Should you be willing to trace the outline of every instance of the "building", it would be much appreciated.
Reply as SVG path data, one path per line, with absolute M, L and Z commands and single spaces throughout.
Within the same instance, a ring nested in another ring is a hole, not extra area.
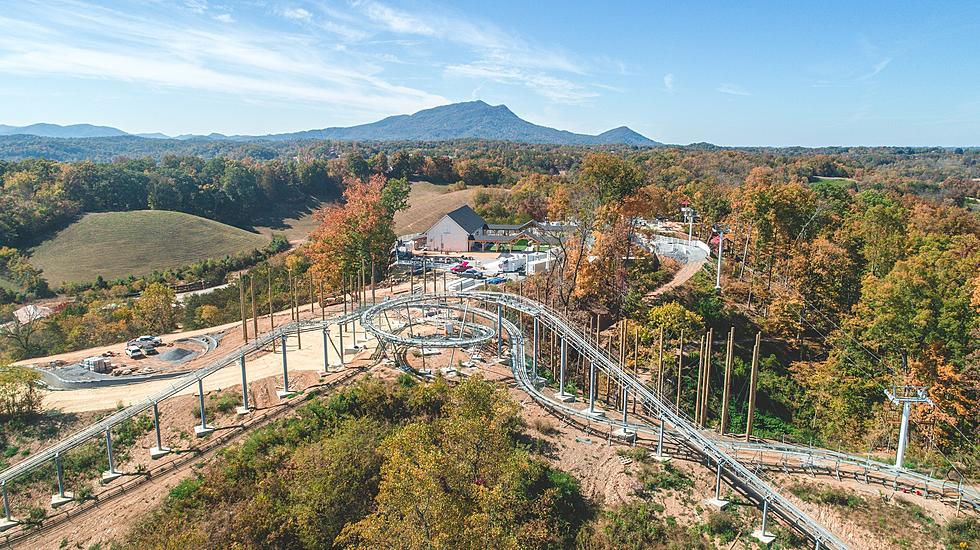
M 482 237 L 487 228 L 486 222 L 469 205 L 464 205 L 445 215 L 425 232 L 426 246 L 429 250 L 447 252 L 471 252 L 471 242 L 478 238 Z
M 37 306 L 32 304 L 21 308 L 13 312 L 13 314 L 16 319 L 21 325 L 25 325 L 33 321 L 45 318 L 51 316 L 54 312 L 51 308 L 44 306 Z
M 573 231 L 575 227 L 557 223 L 531 221 L 521 224 L 489 224 L 467 204 L 447 214 L 424 233 L 425 246 L 431 251 L 452 252 L 481 252 L 490 251 L 495 246 L 497 251 L 522 243 L 528 250 L 554 246 L 558 244 L 562 235 Z

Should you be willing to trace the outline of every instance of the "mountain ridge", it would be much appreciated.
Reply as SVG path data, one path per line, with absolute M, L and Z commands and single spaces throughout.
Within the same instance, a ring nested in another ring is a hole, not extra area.
M 393 115 L 371 123 L 346 127 L 331 127 L 279 134 L 229 136 L 217 133 L 205 135 L 185 134 L 173 137 L 158 132 L 138 134 L 130 134 L 116 128 L 86 124 L 78 124 L 65 126 L 43 123 L 20 127 L 0 125 L 0 135 L 29 135 L 58 138 L 87 138 L 129 136 L 146 139 L 261 141 L 282 141 L 308 139 L 347 141 L 445 141 L 461 139 L 480 139 L 542 144 L 569 145 L 607 145 L 656 146 L 661 144 L 642 135 L 625 126 L 620 126 L 597 135 L 575 133 L 535 124 L 520 118 L 504 104 L 493 106 L 480 100 L 444 105 L 422 110 L 412 114 Z

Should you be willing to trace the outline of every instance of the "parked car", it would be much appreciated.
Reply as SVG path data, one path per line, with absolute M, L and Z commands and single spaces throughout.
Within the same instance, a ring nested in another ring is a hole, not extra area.
M 128 357 L 136 359 L 144 357 L 144 353 L 142 348 L 138 346 L 134 345 L 130 345 L 125 348 L 125 352 Z
M 144 335 L 130 341 L 129 344 L 136 345 L 143 347 L 146 345 L 158 346 L 162 345 L 162 340 L 158 337 L 148 335 Z
M 504 277 L 499 276 L 495 276 L 490 278 L 485 281 L 488 284 L 492 284 L 494 285 L 506 282 L 508 279 Z
M 481 279 L 484 277 L 483 273 L 473 268 L 471 268 L 463 272 L 457 273 L 459 277 L 475 279 Z
M 471 264 L 467 261 L 463 261 L 450 268 L 451 272 L 455 273 L 459 273 L 464 272 L 472 268 Z

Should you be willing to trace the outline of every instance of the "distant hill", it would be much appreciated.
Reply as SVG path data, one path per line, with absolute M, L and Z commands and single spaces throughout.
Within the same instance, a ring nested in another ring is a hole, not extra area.
M 120 129 L 104 126 L 96 126 L 88 124 L 79 124 L 64 126 L 55 124 L 39 123 L 27 126 L 19 127 L 4 125 L 0 125 L 0 135 L 28 135 L 57 138 L 84 138 L 107 137 L 130 135 Z
M 116 128 L 83 124 L 67 126 L 40 124 L 22 127 L 0 125 L 0 136 L 25 135 L 52 138 L 106 138 L 122 136 L 159 141 L 233 141 L 238 142 L 316 140 L 361 141 L 442 141 L 468 139 L 497 140 L 527 143 L 566 145 L 608 145 L 655 146 L 660 144 L 624 126 L 613 129 L 598 135 L 580 134 L 534 124 L 520 118 L 504 105 L 492 106 L 482 101 L 472 101 L 441 106 L 420 111 L 414 114 L 392 116 L 376 122 L 350 127 L 334 127 L 290 133 L 255 136 L 245 135 L 228 136 L 218 133 L 203 135 L 184 134 L 173 138 L 160 133 L 129 134 Z M 58 149 L 57 144 L 46 144 L 42 149 Z
M 187 265 L 209 258 L 216 258 L 265 247 L 269 242 L 269 237 L 189 214 L 158 210 L 98 213 L 87 214 L 31 251 L 30 263 L 43 270 L 43 275 L 55 288 L 64 282 L 93 281 L 99 274 L 109 280 Z
M 338 127 L 284 134 L 261 136 L 267 139 L 326 139 L 350 141 L 441 141 L 461 139 L 479 139 L 563 145 L 602 145 L 623 144 L 639 146 L 655 146 L 660 144 L 625 127 L 619 127 L 596 136 L 571 132 L 533 124 L 520 118 L 504 105 L 492 106 L 482 101 L 472 101 L 441 106 L 420 111 L 414 114 L 392 116 L 373 123 L 350 127 Z M 239 139 L 246 136 L 235 136 L 231 139 Z

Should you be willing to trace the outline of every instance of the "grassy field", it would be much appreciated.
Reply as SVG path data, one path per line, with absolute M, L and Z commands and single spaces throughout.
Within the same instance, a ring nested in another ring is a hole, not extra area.
M 186 265 L 208 258 L 216 258 L 265 246 L 269 241 L 268 237 L 188 214 L 168 211 L 143 211 L 88 214 L 33 250 L 30 262 L 40 269 L 53 288 L 65 282 L 92 281 L 100 274 L 108 280 Z
M 426 182 L 414 182 L 412 185 L 408 208 L 396 214 L 395 218 L 396 234 L 401 235 L 425 231 L 447 213 L 467 203 L 473 206 L 473 198 L 480 188 L 471 188 L 459 191 L 447 192 L 447 186 L 434 184 Z
M 838 183 L 855 184 L 858 182 L 852 178 L 834 177 L 812 176 L 808 179 L 810 183 L 826 182 L 829 183 L 834 182 Z

